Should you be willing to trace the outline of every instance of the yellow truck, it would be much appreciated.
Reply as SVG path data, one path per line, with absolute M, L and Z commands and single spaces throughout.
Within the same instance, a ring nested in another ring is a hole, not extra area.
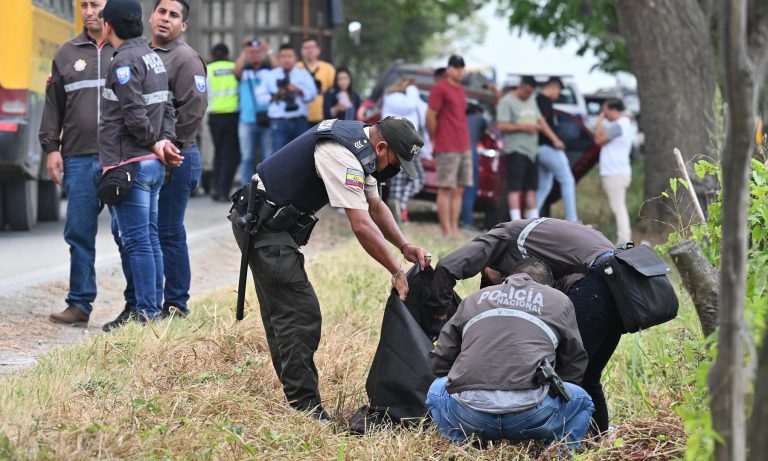
M 0 229 L 28 230 L 40 220 L 59 220 L 60 193 L 56 185 L 48 178 L 45 158 L 38 141 L 38 132 L 45 99 L 45 86 L 51 70 L 51 62 L 57 49 L 62 43 L 75 35 L 82 27 L 77 0 L 3 0 L 0 4 L 0 68 Z

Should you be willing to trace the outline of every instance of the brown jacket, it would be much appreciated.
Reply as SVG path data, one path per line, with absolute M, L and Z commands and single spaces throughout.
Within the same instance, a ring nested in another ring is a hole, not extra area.
M 564 381 L 580 383 L 588 362 L 578 329 L 573 305 L 563 293 L 551 287 L 537 283 L 527 274 L 513 274 L 502 284 L 485 288 L 467 297 L 440 333 L 435 349 L 429 354 L 434 375 L 448 377 L 446 388 L 451 393 L 473 390 L 518 390 L 539 388 L 535 378 L 536 367 L 544 358 L 554 364 L 555 370 Z
M 518 247 L 518 239 L 523 229 L 535 219 L 525 219 L 502 223 L 498 225 L 442 258 L 436 266 L 433 282 L 433 293 L 440 306 L 448 306 L 452 298 L 452 290 L 457 280 L 469 278 L 479 273 L 486 267 L 499 271 L 504 276 L 510 274 L 513 267 L 524 258 Z M 614 245 L 600 232 L 582 224 L 552 218 L 541 221 L 525 238 L 524 245 L 528 256 L 536 257 L 549 265 L 556 279 L 564 279 L 566 283 L 556 284 L 564 293 L 587 272 L 588 265 L 601 254 L 615 249 Z
M 207 68 L 204 61 L 195 50 L 181 40 L 181 38 L 161 47 L 154 47 L 153 50 L 160 56 L 167 70 L 169 86 L 177 118 L 176 125 L 176 143 L 182 148 L 194 146 L 197 129 L 207 109 L 207 91 L 206 84 Z
M 150 148 L 158 141 L 162 139 L 175 141 L 175 115 L 168 88 L 168 78 L 164 64 L 157 54 L 151 50 L 143 38 L 137 37 L 125 41 L 114 52 L 102 94 L 102 115 L 99 127 L 99 159 L 102 167 L 117 165 L 131 158 L 152 154 Z
M 39 132 L 39 139 L 44 152 L 61 151 L 63 156 L 90 155 L 98 153 L 97 134 L 101 109 L 100 92 L 103 87 L 113 49 L 106 41 L 99 45 L 84 31 L 79 35 L 61 45 L 55 54 L 52 64 L 51 74 L 46 87 L 46 99 Z

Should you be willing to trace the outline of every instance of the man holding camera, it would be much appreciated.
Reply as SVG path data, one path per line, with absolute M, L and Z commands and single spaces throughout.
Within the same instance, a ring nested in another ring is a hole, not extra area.
M 573 383 L 581 380 L 587 365 L 587 358 L 577 326 L 573 305 L 565 295 L 552 287 L 553 275 L 548 266 L 538 259 L 528 258 L 519 263 L 502 284 L 484 288 L 466 298 L 442 330 L 430 359 L 436 379 L 430 387 L 426 402 L 435 423 L 446 438 L 459 443 L 474 436 L 484 440 L 565 440 L 571 448 L 577 448 L 587 430 L 594 407 L 588 393 Z
M 303 133 L 309 128 L 308 119 L 308 103 L 314 100 L 317 94 L 317 88 L 311 74 L 306 70 L 296 66 L 297 56 L 295 51 L 290 44 L 282 44 L 279 49 L 278 59 L 279 67 L 271 71 L 267 84 L 271 99 L 268 111 L 271 126 L 272 142 L 272 152 L 275 152 Z

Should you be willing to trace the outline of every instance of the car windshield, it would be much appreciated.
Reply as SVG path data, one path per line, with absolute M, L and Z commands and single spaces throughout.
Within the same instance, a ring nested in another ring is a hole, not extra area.
M 558 104 L 566 104 L 573 105 L 577 104 L 575 93 L 572 86 L 566 84 L 561 92 L 560 96 L 555 103 Z

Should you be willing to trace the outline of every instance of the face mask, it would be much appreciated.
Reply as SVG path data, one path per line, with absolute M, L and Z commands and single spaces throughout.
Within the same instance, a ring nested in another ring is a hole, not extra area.
M 380 183 L 387 180 L 393 177 L 399 173 L 400 169 L 399 167 L 389 164 L 381 171 L 376 171 L 370 174 Z

